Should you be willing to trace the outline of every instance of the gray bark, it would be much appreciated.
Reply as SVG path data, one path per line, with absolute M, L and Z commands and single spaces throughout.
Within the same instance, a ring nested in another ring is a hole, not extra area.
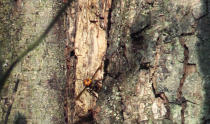
M 110 29 L 108 32 L 108 42 L 109 46 L 107 50 L 105 68 L 105 74 L 102 91 L 99 93 L 99 97 L 95 111 L 99 113 L 94 115 L 95 119 L 98 123 L 123 123 L 127 124 L 134 123 L 184 123 L 189 124 L 208 123 L 209 117 L 209 87 L 208 83 L 209 69 L 207 57 L 209 54 L 209 22 L 208 1 L 158 1 L 148 0 L 144 1 L 128 0 L 120 0 L 118 1 L 113 1 L 110 23 Z
M 185 124 L 209 123 L 210 118 L 209 71 L 210 24 L 209 5 L 209 1 L 190 0 L 165 0 L 161 1 L 149 0 L 78 0 L 73 3 L 67 13 L 66 21 L 61 19 L 60 22 L 51 32 L 44 43 L 22 60 L 20 64 L 14 69 L 12 74 L 7 81 L 8 82 L 1 94 L 1 108 L 2 123 L 5 119 L 9 106 L 13 103 L 8 122 L 13 123 L 19 119 L 23 122 L 32 123 L 67 123 L 71 124 L 76 123 L 122 124 L 141 123 L 164 123 L 168 124 L 172 123 Z M 1 72 L 7 69 L 10 63 L 18 54 L 22 50 L 44 31 L 49 21 L 53 17 L 54 13 L 60 5 L 59 2 L 45 1 L 24 1 L 19 0 L 11 6 L 11 2 L 3 0 L 1 10 L 0 8 L 2 22 L 0 26 L 1 56 Z M 85 86 L 83 80 L 92 79 L 92 87 L 85 89 L 81 96 L 79 95 Z M 13 90 L 18 83 L 17 91 Z M 63 30 L 67 27 L 66 35 Z M 65 27 L 61 24 L 65 21 Z M 67 37 L 66 41 L 63 40 Z
M 64 92 L 64 87 L 66 82 L 65 69 L 65 59 L 64 55 L 65 41 L 65 36 L 63 22 L 62 17 L 46 38 L 44 42 L 26 56 L 15 68 L 7 81 L 7 84 L 1 94 L 1 123 L 9 123 L 7 124 L 16 123 L 35 123 L 44 124 L 48 123 L 63 124 L 65 119 L 64 116 L 64 100 L 63 96 Z M 20 53 L 21 53 L 43 33 L 52 19 L 56 14 L 57 10 L 61 7 L 61 2 L 44 0 L 45 1 L 23 0 L 11 1 L 3 0 L 1 3 L 1 40 L 1 67 L 4 71 L 10 66 L 11 62 L 15 60 Z M 18 91 L 12 91 L 16 85 Z

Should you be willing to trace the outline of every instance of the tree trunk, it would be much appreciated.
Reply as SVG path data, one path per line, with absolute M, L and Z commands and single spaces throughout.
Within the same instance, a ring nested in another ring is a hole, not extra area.
M 104 41 L 105 40 L 95 41 L 98 35 L 87 29 L 91 28 L 92 23 L 98 26 L 100 21 L 107 18 L 102 18 L 98 12 L 101 8 L 94 10 L 95 6 L 101 6 L 105 3 L 111 3 L 106 10 L 109 10 L 108 17 L 106 30 L 107 47 L 104 63 L 104 69 L 103 86 L 98 95 L 98 99 L 95 106 L 95 99 L 90 99 L 88 93 L 79 99 L 81 100 L 76 102 L 74 112 L 80 114 L 75 114 L 72 118 L 80 116 L 80 123 L 83 122 L 85 117 L 90 117 L 86 121 L 86 123 L 93 121 L 100 123 L 192 123 L 206 123 L 208 120 L 209 107 L 208 102 L 209 97 L 208 92 L 208 70 L 207 61 L 201 60 L 208 56 L 208 40 L 209 27 L 208 2 L 202 1 L 157 1 L 151 0 L 141 1 L 131 0 L 105 1 L 101 0 L 94 3 L 89 7 L 85 1 L 78 1 L 74 8 L 74 13 L 69 15 L 70 21 L 73 25 L 70 26 L 71 30 L 75 25 L 75 30 L 70 31 L 72 42 L 76 43 L 74 46 L 75 51 L 86 51 L 85 56 L 84 60 L 80 61 L 80 57 L 84 57 L 82 53 L 75 55 L 78 57 L 76 67 L 76 77 L 82 79 L 90 78 L 87 76 L 81 76 L 89 73 L 93 69 L 92 75 L 99 64 L 91 67 L 93 60 L 97 54 L 94 53 L 95 43 Z M 82 84 L 77 81 L 75 83 L 76 96 L 82 89 Z M 103 37 L 104 33 L 99 33 L 99 36 Z M 82 47 L 84 41 L 87 46 Z M 79 72 L 80 65 L 83 71 Z M 98 53 L 98 58 L 102 57 Z M 88 64 L 90 69 L 86 69 Z M 80 47 L 76 46 L 79 42 Z M 79 109 L 76 107 L 83 106 Z M 92 17 L 92 13 L 96 14 Z
M 210 25 L 209 4 L 208 0 L 195 0 L 191 1 L 171 0 L 84 0 L 78 0 L 73 2 L 67 11 L 67 15 L 58 22 L 44 42 L 39 47 L 24 58 L 19 65 L 15 68 L 7 81 L 7 84 L 1 94 L 1 108 L 2 124 L 5 120 L 11 123 L 49 123 L 88 124 L 92 123 L 107 124 L 163 123 L 170 124 L 174 123 L 183 124 L 188 124 L 209 123 L 210 118 L 209 93 L 210 88 L 209 81 L 209 63 L 208 59 L 210 54 Z M 32 1 L 18 0 L 14 2 L 2 0 L 0 12 L 1 21 L 0 30 L 1 52 L 0 71 L 1 73 L 7 69 L 13 59 L 39 36 L 45 29 L 48 23 L 61 3 L 47 0 L 43 1 Z M 90 87 L 87 83 L 91 83 Z
M 4 94 L 1 99 L 1 123 L 30 124 L 30 123 L 43 124 L 64 124 L 64 114 L 63 101 L 64 87 L 66 82 L 65 69 L 65 59 L 64 55 L 65 41 L 65 36 L 63 23 L 63 19 L 60 19 L 45 39 L 45 41 L 34 50 L 27 55 L 15 68 L 7 81 L 7 85 L 1 95 Z M 57 10 L 60 8 L 62 3 L 55 0 L 18 0 L 14 1 L 2 0 L 0 3 L 1 7 L 0 11 L 1 15 L 1 35 L 0 39 L 1 43 L 1 65 L 4 70 L 9 67 L 11 62 L 41 35 L 45 30 L 52 19 L 56 14 Z

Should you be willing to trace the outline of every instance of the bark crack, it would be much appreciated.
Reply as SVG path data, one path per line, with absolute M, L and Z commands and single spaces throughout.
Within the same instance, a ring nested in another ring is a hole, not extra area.
M 150 70 L 150 82 L 152 82 L 152 89 L 155 96 L 155 98 L 159 98 L 158 97 L 162 99 L 165 107 L 167 111 L 166 116 L 165 114 L 166 119 L 169 119 L 170 121 L 170 110 L 169 101 L 167 97 L 164 92 L 157 92 L 157 85 L 156 78 L 157 80 L 157 75 L 156 75 L 158 67 L 158 63 L 160 59 L 161 53 L 161 41 L 160 36 L 157 40 L 156 49 L 155 61 L 154 68 L 153 66 Z
M 108 15 L 107 19 L 108 17 L 107 21 L 108 19 L 107 24 L 107 30 L 106 28 L 107 34 L 107 40 L 109 37 L 109 32 L 111 28 L 111 19 L 112 11 L 114 7 L 113 5 L 115 4 L 113 4 L 114 0 L 111 0 L 111 8 L 109 8 Z M 107 42 L 107 49 L 108 47 L 108 40 Z
M 183 72 L 184 70 L 183 74 L 182 79 L 181 77 L 179 88 L 177 90 L 177 102 L 182 106 L 181 113 L 181 123 L 184 124 L 185 120 L 184 115 L 185 110 L 187 106 L 187 101 L 184 97 L 182 93 L 182 89 L 186 78 L 188 74 L 187 71 L 188 62 L 189 58 L 189 50 L 185 43 L 185 40 L 181 38 L 179 39 L 180 43 L 184 49 L 184 59 Z
M 74 73 L 75 75 L 76 62 L 77 58 L 74 51 L 73 44 L 73 43 L 68 44 L 67 42 L 65 50 L 66 64 L 67 70 L 66 74 L 67 78 L 66 83 L 64 97 L 64 111 L 65 123 L 68 124 L 73 122 L 74 114 L 73 115 L 74 111 L 74 107 L 75 103 L 74 98 L 74 90 L 75 84 L 74 86 L 75 81 L 75 77 Z

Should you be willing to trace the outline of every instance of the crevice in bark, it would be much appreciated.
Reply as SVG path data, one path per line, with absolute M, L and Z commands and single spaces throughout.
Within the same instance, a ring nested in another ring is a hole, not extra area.
M 64 99 L 65 99 L 64 106 L 64 115 L 66 124 L 68 124 L 69 120 L 69 118 L 68 114 L 69 110 L 68 106 L 69 106 L 68 100 L 69 94 L 68 95 L 69 85 L 68 81 L 69 77 L 69 70 L 70 66 L 69 68 L 70 62 L 69 58 L 70 59 L 68 56 L 68 54 L 66 55 L 66 59 L 67 73 L 67 79 L 65 88 Z M 66 47 L 67 47 L 65 51 L 67 52 L 65 53 L 69 53 L 69 49 L 67 45 Z
M 140 69 L 139 67 L 140 71 L 142 69 L 149 70 L 151 67 L 149 62 L 145 62 L 147 63 L 140 63 Z
M 74 86 L 75 88 L 74 84 L 76 79 L 75 78 L 74 71 L 75 73 L 75 67 L 76 69 L 75 65 L 77 57 L 75 56 L 74 52 L 70 46 L 67 46 L 66 51 L 67 55 L 66 56 L 67 75 L 67 80 L 65 90 L 65 100 L 64 107 L 65 111 L 64 116 L 65 114 L 65 120 L 66 124 L 72 123 L 73 122 L 74 114 L 71 113 L 74 113 L 74 107 L 75 103 L 74 98 Z
M 104 61 L 104 76 L 105 78 L 108 74 L 108 71 L 109 59 L 106 58 Z
M 74 97 L 75 90 L 74 92 L 75 86 L 75 79 L 76 81 L 75 75 L 75 71 L 76 67 L 77 57 L 75 53 L 74 42 L 72 41 L 66 41 L 65 55 L 66 61 L 66 66 L 67 70 L 66 75 L 67 76 L 65 89 L 64 98 L 65 99 L 64 106 L 64 112 L 65 120 L 66 124 L 74 123 L 73 122 L 74 114 L 74 108 L 75 104 Z M 70 39 L 68 33 L 67 34 L 67 39 Z M 73 31 L 74 35 L 73 37 L 75 37 L 75 32 L 77 31 Z M 68 25 L 67 23 L 66 25 Z
M 154 91 L 155 97 L 157 95 L 156 90 L 157 86 L 156 81 L 157 76 L 156 78 L 156 72 L 158 67 L 158 63 L 160 55 L 160 51 L 161 47 L 160 42 L 160 38 L 157 39 L 156 48 L 156 52 L 155 59 L 154 68 L 153 66 L 150 70 L 150 75 L 151 79 L 150 80 L 152 83 L 153 93 Z
M 78 11 L 77 2 L 75 2 L 72 4 L 72 8 L 75 8 L 76 12 L 74 12 L 75 11 L 71 9 L 67 10 L 66 23 L 65 22 L 66 30 L 66 47 L 64 53 L 65 51 L 66 65 L 66 84 L 64 94 L 64 98 L 65 102 L 64 107 L 65 123 L 68 124 L 72 124 L 74 123 L 75 111 L 75 86 L 76 76 L 75 78 L 76 71 L 77 55 L 76 57 L 75 49 L 76 49 L 74 44 L 75 42 L 76 33 L 77 29 L 77 14 L 75 13 Z M 71 25 L 72 30 L 69 30 L 69 29 Z M 72 26 L 71 23 L 71 22 L 73 22 Z
M 179 39 L 180 43 L 184 49 L 184 61 L 183 70 L 184 70 L 182 78 L 181 77 L 179 88 L 177 90 L 177 101 L 180 102 L 181 106 L 182 106 L 181 113 L 181 123 L 184 124 L 185 120 L 184 115 L 185 110 L 187 106 L 187 103 L 185 99 L 182 94 L 182 90 L 185 80 L 187 76 L 187 69 L 189 57 L 189 52 L 188 48 L 185 43 L 185 41 L 181 38 Z
M 90 110 L 89 111 L 85 116 L 79 117 L 81 118 L 77 121 L 73 123 L 75 124 L 84 124 L 82 123 L 94 124 L 93 112 Z
M 109 36 L 111 27 L 111 21 L 112 13 L 114 6 L 113 2 L 115 1 L 113 0 L 111 0 L 111 8 L 109 8 L 107 25 L 106 33 L 107 37 L 106 36 L 107 42 L 107 48 L 106 53 L 107 55 L 107 51 L 109 48 L 109 40 L 110 34 Z M 103 76 L 105 80 L 106 76 L 110 75 L 109 76 L 111 75 L 108 73 L 108 67 L 110 63 L 109 57 L 106 55 L 105 55 L 104 64 L 104 76 Z
M 109 37 L 109 32 L 111 28 L 111 19 L 112 11 L 114 7 L 114 3 L 113 5 L 114 0 L 111 0 L 111 4 L 112 2 L 111 7 L 112 8 L 109 8 L 108 17 L 107 21 L 108 19 L 107 26 L 107 30 L 106 28 L 107 36 L 107 40 Z M 109 47 L 108 40 L 107 42 L 107 49 Z
M 189 32 L 191 33 L 183 33 L 180 35 L 181 37 L 186 36 L 190 36 L 194 35 L 194 32 Z
M 156 49 L 155 62 L 154 67 L 151 67 L 150 70 L 150 82 L 152 82 L 152 89 L 155 96 L 155 98 L 161 98 L 163 101 L 165 107 L 167 111 L 166 116 L 165 114 L 165 118 L 170 120 L 170 110 L 169 101 L 167 97 L 164 92 L 157 92 L 157 85 L 156 81 L 157 79 L 156 72 L 157 74 L 158 65 L 161 54 L 161 39 L 159 38 L 158 37 L 156 45 Z

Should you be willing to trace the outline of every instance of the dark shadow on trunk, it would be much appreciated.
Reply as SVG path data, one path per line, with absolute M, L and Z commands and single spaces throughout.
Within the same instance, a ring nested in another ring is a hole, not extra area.
M 18 112 L 15 116 L 15 119 L 13 124 L 27 124 L 27 122 L 26 117 L 22 114 Z
M 209 0 L 202 0 L 203 4 L 203 8 L 200 9 L 205 9 L 202 11 L 206 11 L 206 14 L 202 17 L 199 18 L 198 23 L 198 32 L 199 32 L 197 36 L 198 36 L 199 40 L 196 47 L 197 47 L 197 54 L 199 59 L 199 63 L 202 79 L 203 77 L 204 97 L 205 98 L 204 101 L 203 108 L 204 114 L 203 112 L 204 117 L 202 118 L 203 122 L 202 123 L 206 124 L 210 123 L 210 63 L 209 59 L 210 55 L 210 18 L 209 9 L 210 3 L 207 1 Z
M 104 63 L 104 73 L 103 88 L 99 93 L 99 97 L 97 103 L 100 107 L 105 108 L 108 110 L 113 111 L 112 115 L 100 110 L 99 117 L 94 118 L 97 122 L 104 123 L 102 122 L 108 120 L 112 123 L 123 123 L 124 119 L 123 112 L 124 107 L 123 99 L 121 94 L 128 92 L 135 95 L 134 91 L 132 91 L 127 87 L 128 85 L 132 87 L 134 85 L 138 82 L 136 79 L 138 72 L 140 68 L 142 54 L 139 51 L 148 43 L 143 42 L 143 37 L 140 32 L 144 31 L 150 24 L 143 25 L 149 21 L 150 23 L 149 18 L 145 17 L 145 19 L 140 22 L 139 18 L 135 20 L 131 29 L 124 23 L 128 21 L 124 12 L 121 12 L 120 15 L 115 16 L 119 8 L 116 6 L 122 1 L 113 0 L 111 10 L 109 14 L 109 25 L 107 31 L 108 41 L 108 45 L 106 56 Z M 111 20 L 114 20 L 115 24 L 111 24 Z M 140 27 L 137 26 L 141 23 L 142 26 Z M 136 25 L 138 29 L 135 29 Z M 127 33 L 131 31 L 131 33 Z

